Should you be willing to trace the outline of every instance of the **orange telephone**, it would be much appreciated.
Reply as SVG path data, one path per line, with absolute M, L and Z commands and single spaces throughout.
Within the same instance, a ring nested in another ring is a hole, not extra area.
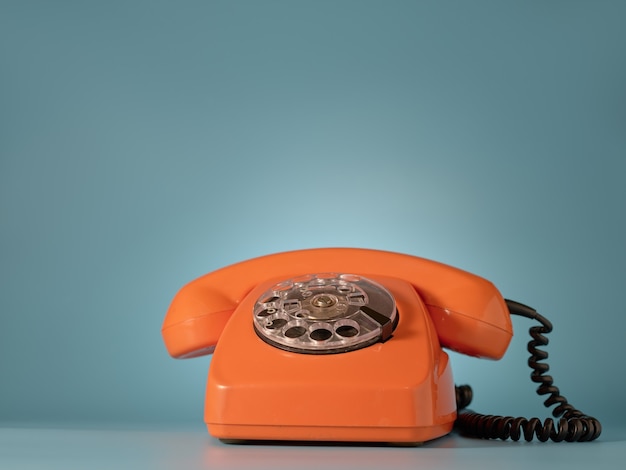
M 280 253 L 241 262 L 202 276 L 183 287 L 173 299 L 161 331 L 169 354 L 177 358 L 189 358 L 213 353 L 206 391 L 205 422 L 211 435 L 224 440 L 284 440 L 419 443 L 450 433 L 457 418 L 461 392 L 454 386 L 449 359 L 442 346 L 472 356 L 500 359 L 513 336 L 509 310 L 515 308 L 534 318 L 538 314 L 526 306 L 506 302 L 492 283 L 475 275 L 426 259 L 384 251 L 344 248 L 323 248 Z M 558 426 L 530 424 L 503 417 L 489 417 L 468 413 L 463 428 L 484 437 L 532 438 L 533 432 L 542 440 L 593 440 L 599 435 L 600 425 L 572 408 Z M 507 436 L 492 435 L 499 426 Z M 562 396 L 555 399 L 563 406 Z

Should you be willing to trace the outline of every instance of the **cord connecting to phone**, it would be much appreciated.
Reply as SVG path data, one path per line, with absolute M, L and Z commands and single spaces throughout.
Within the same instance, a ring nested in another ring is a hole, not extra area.
M 539 384 L 537 395 L 550 395 L 543 403 L 547 408 L 557 404 L 552 413 L 555 418 L 559 418 L 557 422 L 551 418 L 546 418 L 543 423 L 536 417 L 531 418 L 490 415 L 485 415 L 468 410 L 459 413 L 455 426 L 464 434 L 484 439 L 519 440 L 523 437 L 527 441 L 532 441 L 535 437 L 542 442 L 550 440 L 556 442 L 580 442 L 593 441 L 599 437 L 602 429 L 599 420 L 585 414 L 571 405 L 554 384 L 552 376 L 544 375 L 549 369 L 549 365 L 542 361 L 548 358 L 548 352 L 537 348 L 548 345 L 549 340 L 545 335 L 552 331 L 552 323 L 530 307 L 505 298 L 510 314 L 521 316 L 538 321 L 542 325 L 530 327 L 529 333 L 532 337 L 527 348 L 531 355 L 527 363 L 532 370 L 531 380 Z M 463 410 L 471 403 L 473 392 L 469 385 L 456 386 L 457 410 Z

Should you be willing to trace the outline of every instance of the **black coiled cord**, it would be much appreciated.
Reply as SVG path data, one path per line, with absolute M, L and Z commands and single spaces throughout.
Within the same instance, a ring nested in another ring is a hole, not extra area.
M 544 375 L 549 369 L 548 364 L 538 362 L 547 359 L 548 353 L 537 347 L 547 345 L 549 341 L 544 335 L 552 331 L 552 324 L 533 309 L 517 302 L 505 300 L 511 314 L 536 320 L 542 325 L 530 327 L 529 333 L 533 339 L 528 344 L 528 350 L 531 355 L 527 363 L 532 370 L 531 380 L 539 384 L 537 395 L 550 395 L 544 402 L 545 407 L 557 405 L 551 413 L 559 420 L 555 422 L 552 418 L 546 418 L 543 423 L 537 418 L 531 418 L 485 415 L 469 411 L 459 413 L 455 426 L 464 434 L 486 439 L 497 439 L 518 441 L 523 436 L 526 441 L 531 441 L 535 437 L 542 442 L 550 440 L 557 442 L 581 442 L 596 440 L 601 433 L 601 424 L 597 419 L 586 415 L 569 404 L 566 398 L 561 395 L 559 389 L 554 385 L 552 376 Z M 468 406 L 472 398 L 472 389 L 467 385 L 456 387 L 457 410 L 461 410 Z

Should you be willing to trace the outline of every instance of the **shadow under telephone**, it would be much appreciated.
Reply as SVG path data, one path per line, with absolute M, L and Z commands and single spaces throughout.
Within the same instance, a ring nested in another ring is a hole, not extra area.
M 455 425 L 465 434 L 486 438 L 567 441 L 591 441 L 601 434 L 600 422 L 572 407 L 553 384 L 543 361 L 548 355 L 537 347 L 544 345 L 552 324 L 530 307 L 504 299 L 494 285 L 483 278 L 437 262 L 399 253 L 353 248 L 325 248 L 278 253 L 238 263 L 202 276 L 183 287 L 173 299 L 161 331 L 169 354 L 177 358 L 189 358 L 213 353 L 206 390 L 205 419 L 210 434 L 225 441 L 270 440 L 419 443 L 448 434 Z M 483 415 L 463 410 L 472 399 L 469 386 L 455 387 L 448 356 L 442 347 L 473 356 L 497 359 L 503 356 L 513 335 L 510 314 L 522 315 L 540 322 L 529 331 L 533 338 L 529 344 L 533 382 L 540 383 L 537 393 L 548 396 L 546 406 L 556 405 L 552 417 L 545 420 Z

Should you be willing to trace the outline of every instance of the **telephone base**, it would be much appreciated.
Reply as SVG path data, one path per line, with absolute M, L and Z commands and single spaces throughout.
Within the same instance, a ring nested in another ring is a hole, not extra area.
M 368 447 L 422 447 L 426 442 L 386 442 L 342 441 L 320 441 L 276 440 L 261 440 L 239 439 L 219 439 L 220 443 L 237 446 L 254 445 L 283 446 L 322 446 L 331 447 L 335 446 Z
M 385 285 L 393 294 L 399 311 L 407 313 L 400 316 L 393 339 L 350 352 L 325 355 L 302 354 L 279 349 L 260 340 L 250 324 L 251 299 L 255 299 L 267 288 L 262 284 L 243 301 L 230 320 L 215 351 L 209 373 L 205 406 L 205 422 L 211 435 L 220 439 L 234 439 L 276 441 L 370 442 L 419 443 L 440 437 L 450 432 L 457 416 L 454 385 L 448 355 L 440 348 L 430 316 L 414 288 L 403 280 L 377 277 L 375 281 Z
M 332 443 L 357 444 L 362 443 L 398 446 L 420 446 L 425 442 L 445 435 L 451 432 L 453 426 L 453 422 L 441 425 L 425 427 L 347 427 L 275 426 L 207 424 L 208 431 L 213 436 L 228 444 L 244 444 L 252 442 L 317 443 Z

